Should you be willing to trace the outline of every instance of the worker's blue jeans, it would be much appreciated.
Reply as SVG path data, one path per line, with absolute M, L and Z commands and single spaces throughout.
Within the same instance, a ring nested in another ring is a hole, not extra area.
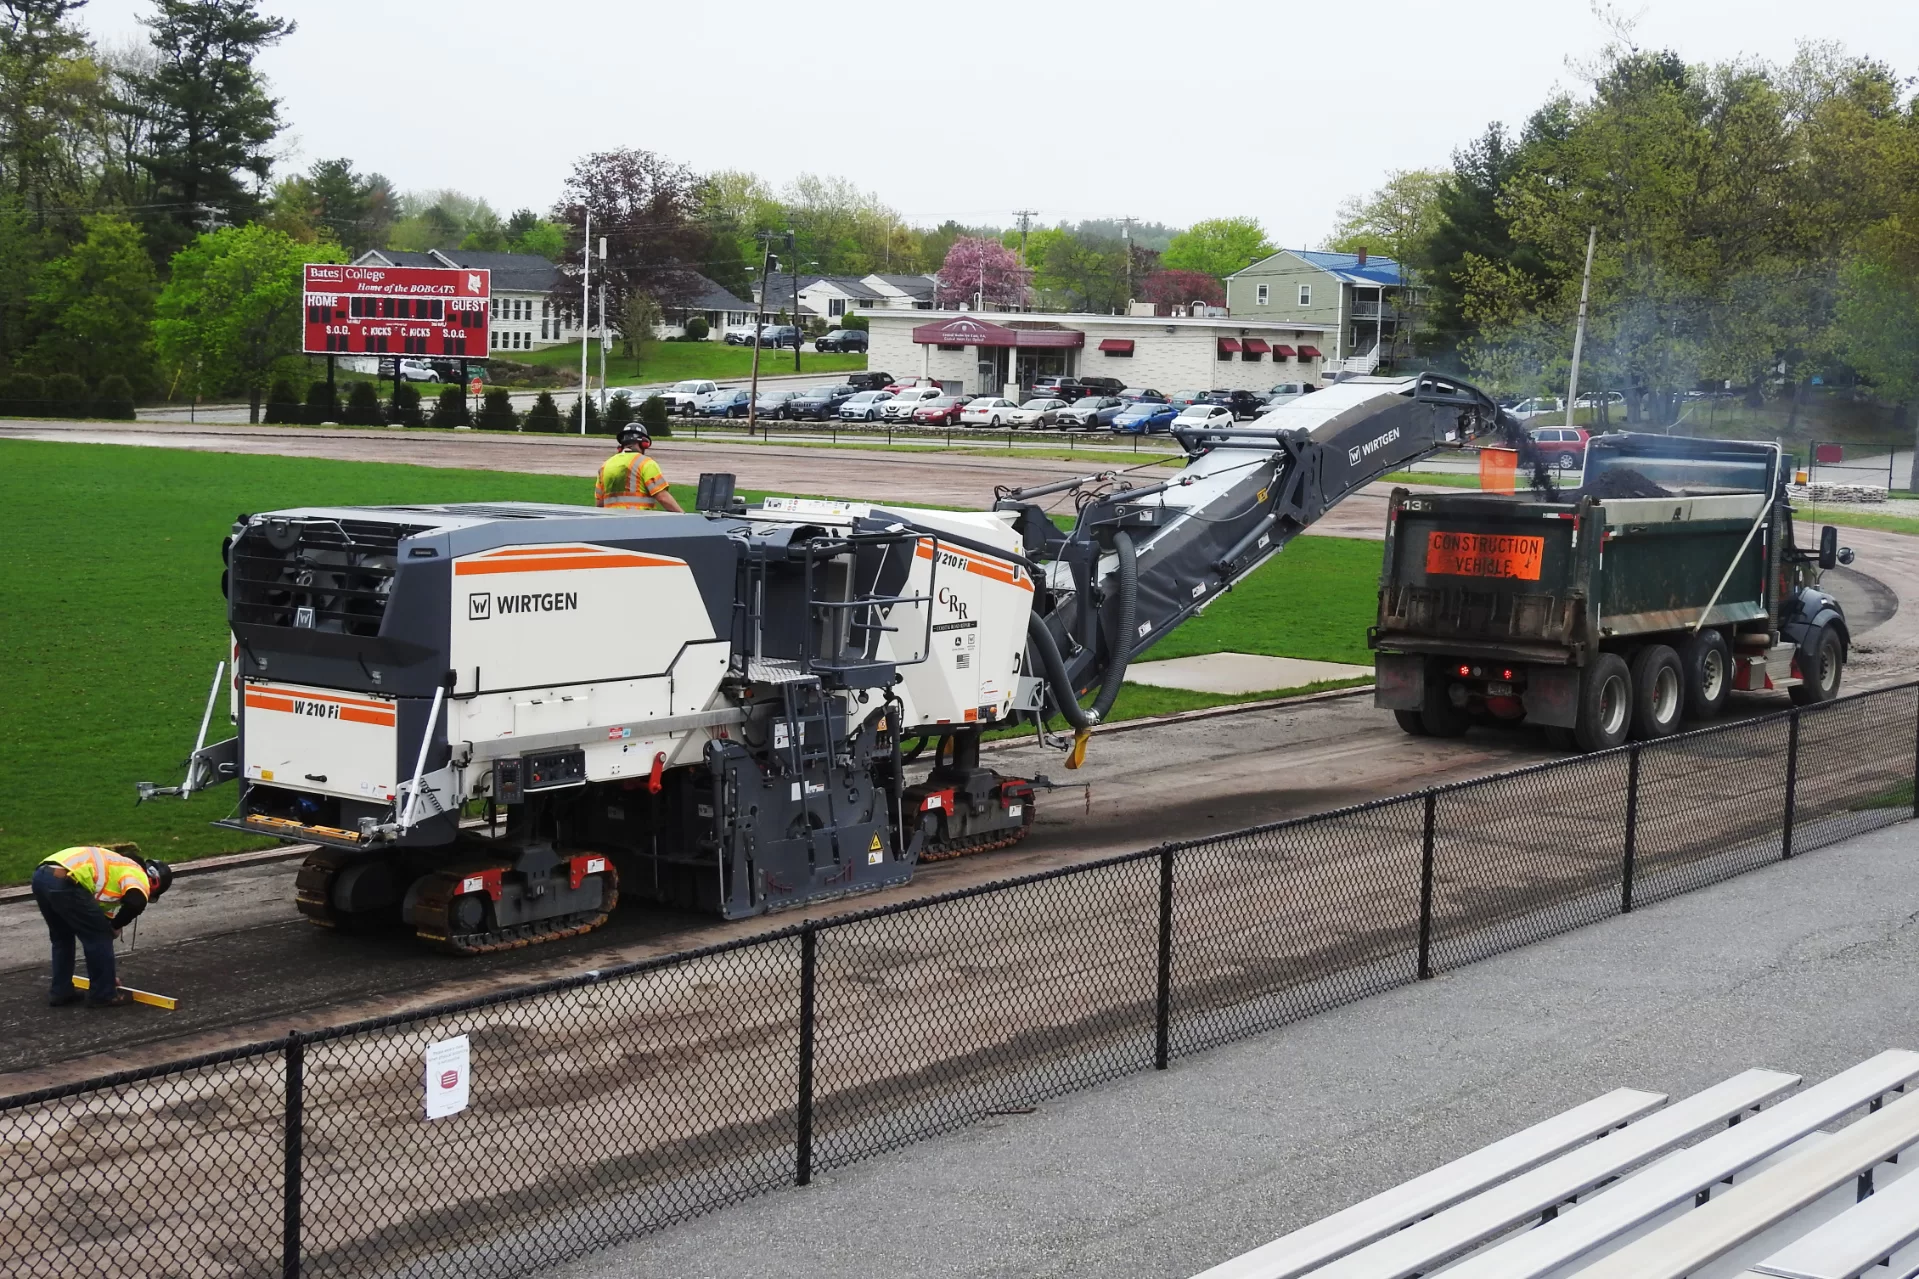
M 74 944 L 77 938 L 85 955 L 91 1002 L 107 1002 L 117 990 L 113 929 L 104 911 L 90 893 L 70 879 L 59 876 L 46 864 L 35 869 L 30 888 L 48 927 L 51 943 L 52 970 L 51 995 L 55 999 L 73 994 Z

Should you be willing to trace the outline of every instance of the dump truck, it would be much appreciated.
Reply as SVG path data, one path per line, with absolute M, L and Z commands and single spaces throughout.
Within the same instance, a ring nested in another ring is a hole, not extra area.
M 1542 475 L 1531 492 L 1434 494 L 1395 489 L 1390 499 L 1376 623 L 1368 633 L 1376 668 L 1375 703 L 1412 735 L 1454 738 L 1478 723 L 1542 725 L 1556 745 L 1590 751 L 1673 734 L 1686 719 L 1707 720 L 1722 712 L 1731 693 L 1785 690 L 1798 705 L 1828 700 L 1838 693 L 1852 638 L 1842 608 L 1819 587 L 1821 571 L 1853 560 L 1831 526 L 1822 530 L 1816 552 L 1800 549 L 1786 489 L 1786 460 L 1774 445 L 1619 432 L 1591 440 L 1579 489 L 1560 492 Z

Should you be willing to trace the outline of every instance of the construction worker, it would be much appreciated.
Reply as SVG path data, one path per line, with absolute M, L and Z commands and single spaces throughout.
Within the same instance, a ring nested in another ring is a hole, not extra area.
M 137 859 L 137 845 L 119 845 L 132 853 L 96 846 L 69 847 L 40 862 L 32 877 L 31 890 L 49 930 L 52 952 L 52 981 L 49 1005 L 57 1007 L 81 1002 L 83 995 L 73 984 L 74 944 L 77 937 L 85 955 L 89 986 L 86 1003 L 97 1008 L 132 1003 L 133 994 L 118 987 L 113 944 L 122 930 L 168 888 L 173 874 L 164 862 Z
M 668 484 L 659 465 L 645 454 L 651 444 L 650 434 L 644 425 L 633 423 L 621 428 L 618 435 L 620 450 L 603 464 L 596 479 L 596 505 L 601 507 L 634 510 L 665 510 L 678 513 L 683 509 L 669 491 Z

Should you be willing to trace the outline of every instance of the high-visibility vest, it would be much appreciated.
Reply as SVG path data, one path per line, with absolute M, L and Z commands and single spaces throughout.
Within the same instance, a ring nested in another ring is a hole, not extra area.
M 601 507 L 635 509 L 659 509 L 658 496 L 667 490 L 668 484 L 659 465 L 642 452 L 621 452 L 608 459 L 601 467 L 596 480 L 596 505 Z
M 151 882 L 141 863 L 118 852 L 94 846 L 80 846 L 62 850 L 44 859 L 43 864 L 58 865 L 67 870 L 72 879 L 104 906 L 116 906 L 128 891 L 137 889 L 150 901 L 153 897 Z

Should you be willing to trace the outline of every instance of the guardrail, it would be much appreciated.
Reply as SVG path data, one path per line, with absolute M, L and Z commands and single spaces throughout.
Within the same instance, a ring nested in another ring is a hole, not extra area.
M 1919 814 L 1919 683 L 1328 812 L 775 930 L 760 937 L 0 1100 L 0 1272 L 10 1276 L 522 1274 L 973 1121 L 1252 1035 Z M 425 1119 L 429 1046 L 463 1037 L 470 1055 L 471 1105 L 450 1117 Z

